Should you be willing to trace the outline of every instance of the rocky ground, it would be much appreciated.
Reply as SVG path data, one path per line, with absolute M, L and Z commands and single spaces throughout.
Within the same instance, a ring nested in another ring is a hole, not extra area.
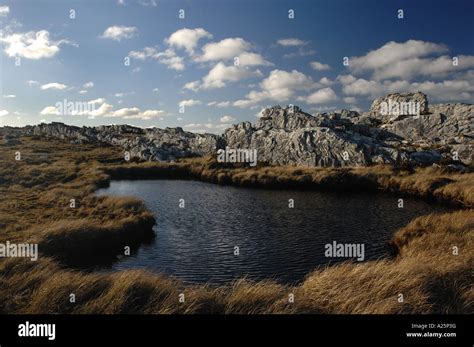
M 393 94 L 375 100 L 367 113 L 345 110 L 339 112 L 310 114 L 303 112 L 298 106 L 286 107 L 275 106 L 264 110 L 260 119 L 254 124 L 243 122 L 229 128 L 221 135 L 190 133 L 179 127 L 162 129 L 152 128 L 143 129 L 127 125 L 116 125 L 80 128 L 59 123 L 43 124 L 21 128 L 4 127 L 8 134 L 4 141 L 13 141 L 18 135 L 35 135 L 67 139 L 72 142 L 83 143 L 102 142 L 123 147 L 130 157 L 150 161 L 172 161 L 179 158 L 197 156 L 215 155 L 218 149 L 225 148 L 257 149 L 259 162 L 275 165 L 322 166 L 326 167 L 359 166 L 382 164 L 423 166 L 440 164 L 447 165 L 456 170 L 461 170 L 472 164 L 474 140 L 474 104 L 443 104 L 429 105 L 426 94 L 419 93 Z M 381 105 L 385 102 L 416 102 L 419 108 L 417 114 L 381 113 Z

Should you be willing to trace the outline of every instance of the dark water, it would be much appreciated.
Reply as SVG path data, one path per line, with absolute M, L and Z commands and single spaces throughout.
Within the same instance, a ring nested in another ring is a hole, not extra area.
M 143 268 L 177 277 L 188 283 L 210 282 L 214 284 L 223 284 L 244 276 L 255 280 L 273 278 L 280 282 L 292 283 L 302 280 L 315 267 L 346 259 L 325 257 L 325 244 L 335 241 L 339 243 L 361 243 L 365 245 L 365 260 L 380 258 L 387 255 L 386 243 L 395 231 L 417 216 L 434 212 L 443 212 L 445 208 L 417 200 L 404 198 L 404 209 L 397 208 L 398 197 L 381 194 L 369 194 L 290 191 L 276 191 L 230 187 L 192 181 L 155 180 L 151 181 L 113 181 L 109 188 L 100 190 L 99 194 L 140 197 L 156 215 L 156 238 L 148 244 L 142 246 L 132 255 L 121 259 L 112 265 L 113 270 Z M 288 199 L 294 199 L 295 208 L 288 208 Z M 179 208 L 179 199 L 185 199 L 185 208 Z M 239 255 L 234 255 L 236 245 L 239 249 Z

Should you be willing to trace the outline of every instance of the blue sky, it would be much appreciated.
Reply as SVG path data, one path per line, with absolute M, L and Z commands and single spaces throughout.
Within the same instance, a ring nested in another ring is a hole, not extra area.
M 374 98 L 391 92 L 420 90 L 427 93 L 431 102 L 472 102 L 474 93 L 474 1 L 399 0 L 373 1 L 282 1 L 214 0 L 172 1 L 158 0 L 62 1 L 58 0 L 4 1 L 0 2 L 0 125 L 20 125 L 59 121 L 74 125 L 129 124 L 145 127 L 181 126 L 190 131 L 219 133 L 232 123 L 245 120 L 254 122 L 262 108 L 272 105 L 296 104 L 309 113 L 345 108 L 366 110 Z M 91 107 L 61 110 L 57 104 L 67 102 L 79 103 Z M 184 10 L 185 19 L 179 19 L 179 10 Z M 294 18 L 289 18 L 289 9 L 294 10 Z M 348 57 L 348 66 L 343 65 L 343 57 Z M 403 10 L 403 19 L 398 18 L 399 10 Z

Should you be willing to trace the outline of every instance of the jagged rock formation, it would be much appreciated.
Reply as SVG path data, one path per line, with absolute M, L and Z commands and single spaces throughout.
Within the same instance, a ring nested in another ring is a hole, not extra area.
M 150 128 L 144 129 L 127 125 L 116 125 L 92 127 L 80 127 L 70 126 L 60 123 L 54 122 L 50 124 L 42 124 L 23 128 L 23 132 L 27 135 L 35 135 L 60 138 L 69 140 L 77 143 L 86 142 L 92 143 L 97 142 L 103 142 L 114 145 L 123 147 L 124 151 L 128 151 L 131 158 L 136 157 L 144 160 L 161 161 L 170 161 L 178 158 L 194 156 L 200 156 L 214 154 L 217 148 L 222 147 L 220 137 L 212 134 L 196 134 L 184 131 L 181 127 L 164 129 L 154 128 Z
M 15 133 L 55 137 L 77 142 L 103 142 L 122 147 L 132 156 L 145 160 L 167 161 L 190 156 L 215 155 L 218 149 L 227 147 L 235 149 L 257 149 L 258 161 L 278 165 L 333 166 L 361 166 L 379 163 L 394 164 L 410 163 L 416 165 L 430 165 L 444 159 L 471 165 L 474 142 L 474 104 L 441 104 L 428 106 L 428 100 L 425 94 L 419 92 L 406 94 L 390 94 L 374 101 L 370 110 L 362 113 L 346 110 L 329 113 L 307 114 L 297 107 L 286 107 L 274 106 L 263 111 L 262 116 L 255 124 L 243 122 L 226 129 L 223 135 L 197 134 L 185 131 L 181 128 L 139 128 L 127 125 L 116 125 L 80 128 L 59 123 L 43 124 L 21 128 L 5 128 L 10 142 Z M 408 103 L 416 103 L 416 112 L 406 112 Z

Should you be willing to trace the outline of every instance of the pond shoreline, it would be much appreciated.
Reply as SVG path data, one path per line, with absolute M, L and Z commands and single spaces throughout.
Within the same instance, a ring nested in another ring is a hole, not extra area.
M 0 312 L 5 313 L 289 313 L 473 313 L 470 268 L 474 256 L 468 251 L 474 228 L 473 193 L 473 173 L 451 173 L 439 168 L 417 169 L 413 172 L 384 167 L 333 169 L 274 167 L 258 167 L 254 169 L 232 169 L 215 166 L 210 159 L 196 158 L 177 163 L 124 163 L 119 149 L 109 146 L 75 145 L 62 141 L 26 137 L 11 145 L 1 145 L 5 156 L 1 161 L 0 189 L 6 202 L 0 220 L 5 229 L 0 234 L 0 240 L 29 240 L 39 243 L 40 257 L 36 263 L 17 259 L 4 259 L 0 261 L 3 288 L 0 294 Z M 103 252 L 110 237 L 120 239 L 123 234 L 139 240 L 144 236 L 133 231 L 138 224 L 154 222 L 154 217 L 139 200 L 126 198 L 96 197 L 94 192 L 113 178 L 122 177 L 138 172 L 143 176 L 156 177 L 167 172 L 177 176 L 186 173 L 217 183 L 241 186 L 263 185 L 269 187 L 346 187 L 351 183 L 364 190 L 377 189 L 461 203 L 465 208 L 451 213 L 419 217 L 394 234 L 392 242 L 397 254 L 396 259 L 364 262 L 360 264 L 345 263 L 310 273 L 301 285 L 290 287 L 267 281 L 260 282 L 238 281 L 227 287 L 210 289 L 203 286 L 185 287 L 174 280 L 140 270 L 128 270 L 113 274 L 84 273 L 70 270 L 59 262 L 57 257 L 62 251 L 66 257 L 75 240 L 80 241 L 82 250 L 94 251 L 95 245 Z M 68 304 L 63 295 L 77 292 L 78 304 L 74 306 Z M 399 292 L 407 293 L 407 301 L 401 305 L 396 299 Z M 447 247 L 455 245 L 462 251 L 454 257 Z M 186 293 L 187 301 L 183 306 L 177 299 L 182 292 Z M 14 153 L 21 150 L 24 160 L 15 162 Z M 286 298 L 292 292 L 298 300 L 291 305 Z M 48 153 L 47 159 L 34 156 L 34 152 Z M 76 199 L 77 208 L 69 208 L 71 199 Z M 51 250 L 49 254 L 42 253 L 42 245 Z M 443 295 L 447 291 L 453 294 L 449 300 Z

